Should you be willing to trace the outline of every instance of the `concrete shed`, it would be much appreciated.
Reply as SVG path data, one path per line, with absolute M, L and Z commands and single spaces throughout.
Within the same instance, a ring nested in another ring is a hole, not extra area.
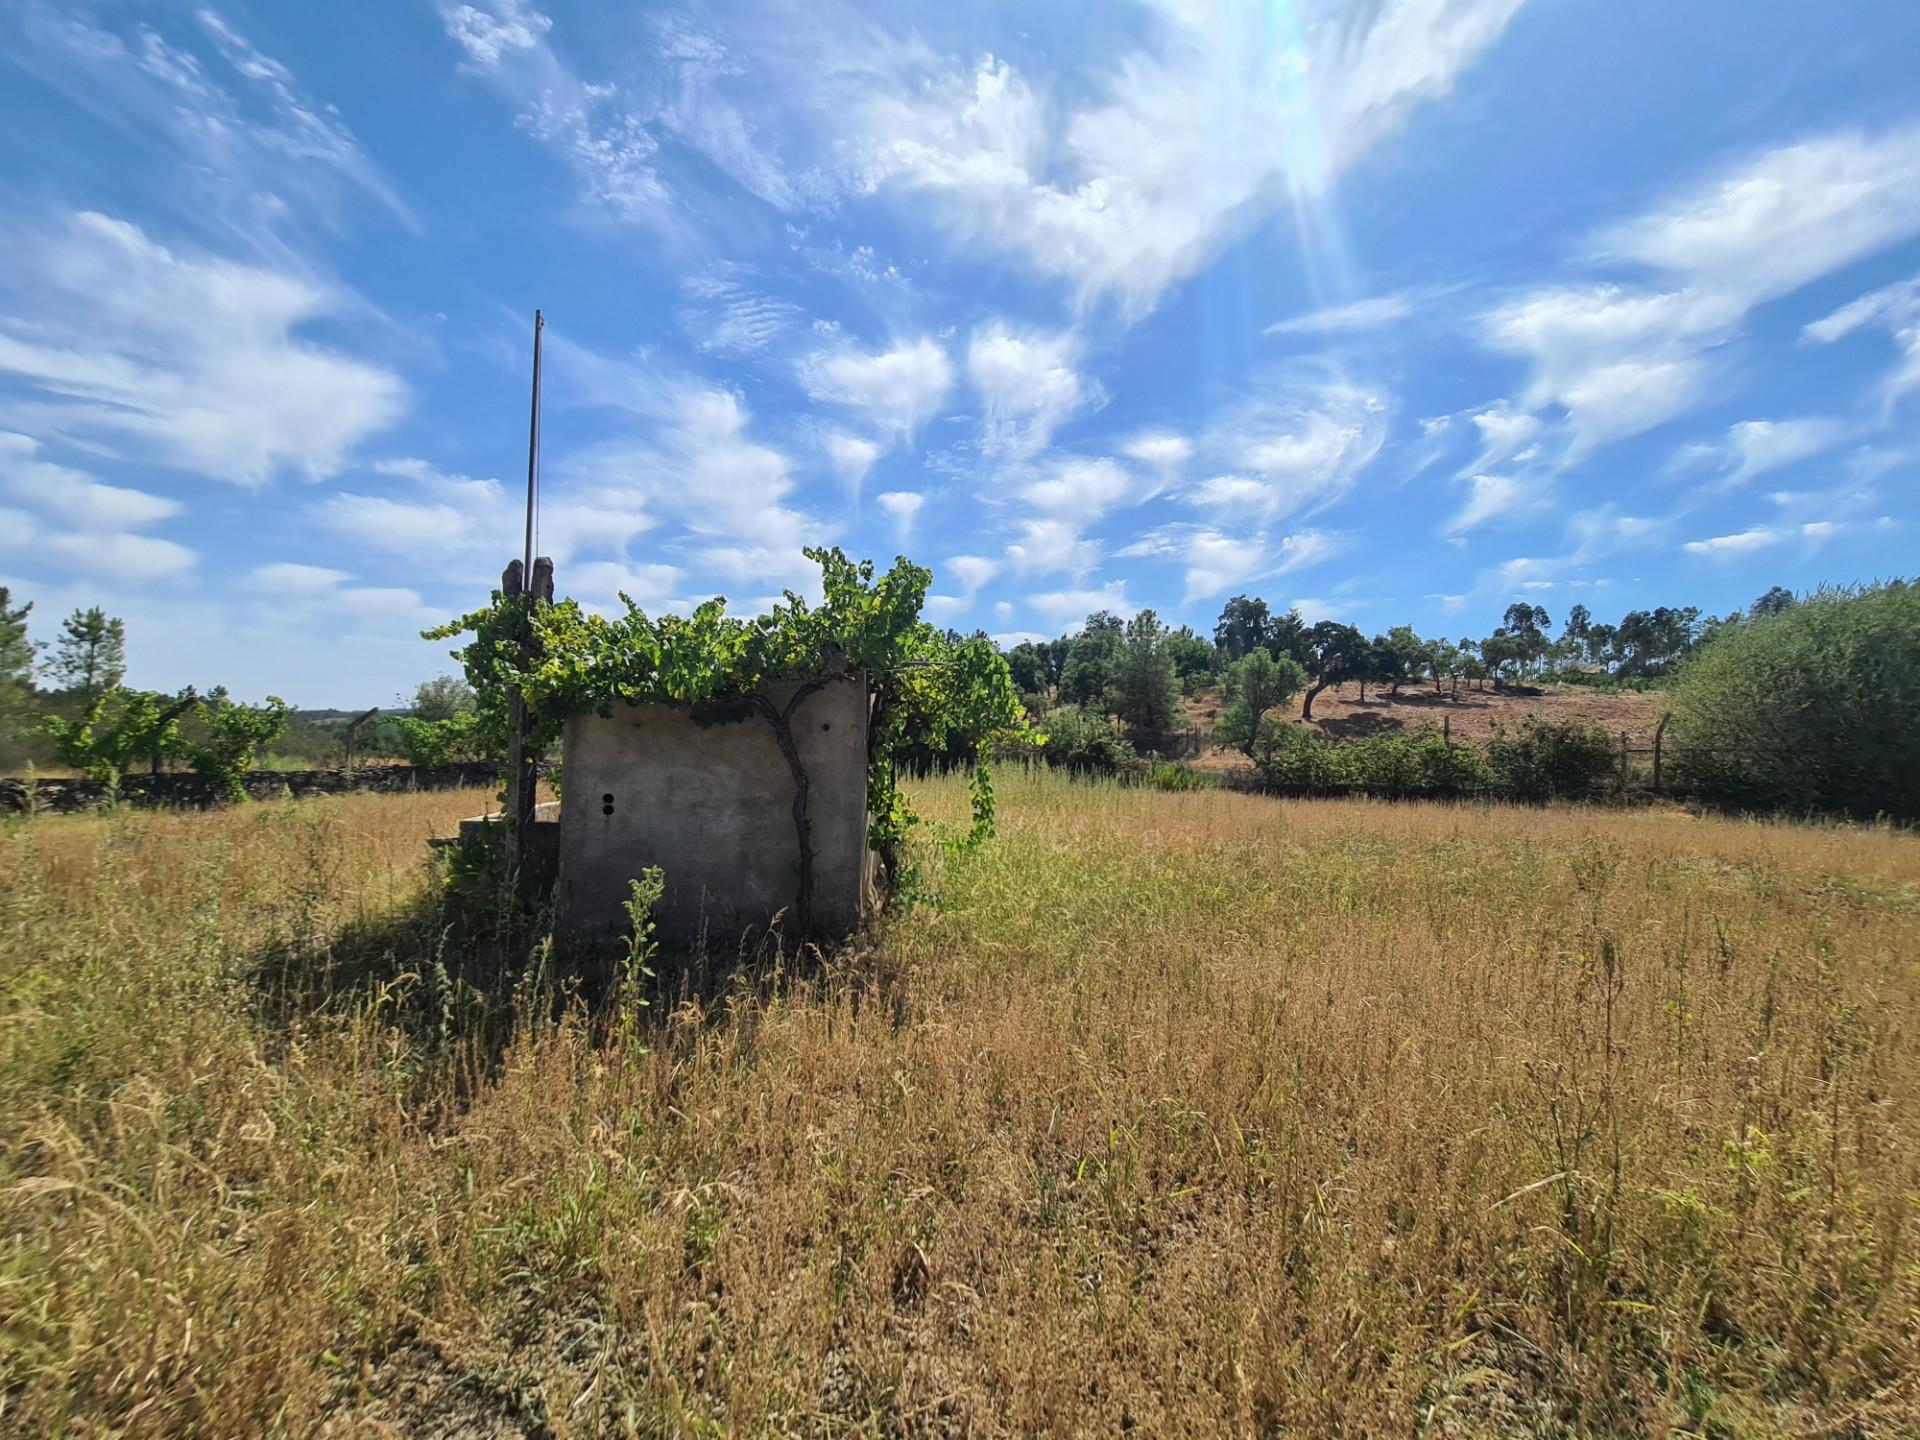
M 629 882 L 652 864 L 664 870 L 665 894 L 655 913 L 662 934 L 683 939 L 702 932 L 721 942 L 794 906 L 799 880 L 799 841 L 794 814 L 795 780 L 772 724 L 760 714 L 703 726 L 683 706 L 616 706 L 608 717 L 591 714 L 570 717 L 564 730 L 557 903 L 561 921 L 576 931 L 599 933 L 625 929 Z M 801 700 L 788 721 L 794 747 L 808 780 L 808 813 L 814 858 L 812 915 L 816 931 L 840 934 L 854 929 L 873 904 L 876 866 L 867 844 L 868 690 L 861 675 L 835 675 Z M 764 692 L 775 708 L 784 710 L 800 686 L 788 684 Z

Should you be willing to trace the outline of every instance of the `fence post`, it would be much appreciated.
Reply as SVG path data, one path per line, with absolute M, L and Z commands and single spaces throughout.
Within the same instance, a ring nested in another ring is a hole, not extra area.
M 1623 729 L 1619 734 L 1620 746 L 1620 760 L 1619 765 L 1620 785 L 1623 792 L 1626 788 L 1628 777 L 1628 732 Z
M 1448 715 L 1443 715 L 1443 740 L 1447 748 L 1451 749 L 1450 726 L 1451 717 L 1449 713 Z
M 351 776 L 353 765 L 353 746 L 356 733 L 363 724 L 379 713 L 379 707 L 375 706 L 347 723 L 344 733 L 344 756 L 343 769 L 347 775 Z
M 1653 787 L 1655 794 L 1660 793 L 1662 780 L 1663 736 L 1671 717 L 1670 712 L 1663 716 L 1656 729 L 1653 744 Z

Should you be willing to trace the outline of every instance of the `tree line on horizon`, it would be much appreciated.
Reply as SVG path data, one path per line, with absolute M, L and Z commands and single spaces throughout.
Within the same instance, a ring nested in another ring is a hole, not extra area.
M 1920 817 L 1920 735 L 1910 720 L 1920 709 L 1920 588 L 1898 579 L 1863 586 L 1822 588 L 1803 596 L 1772 586 L 1743 612 L 1706 617 L 1694 606 L 1630 610 L 1616 623 L 1597 622 L 1584 604 L 1570 609 L 1557 636 L 1543 606 L 1517 599 L 1486 637 L 1428 638 L 1403 625 L 1372 636 L 1337 620 L 1308 623 L 1295 609 L 1277 614 L 1259 597 L 1229 599 L 1209 640 L 1189 627 L 1167 628 L 1150 609 L 1126 619 L 1095 611 L 1077 633 L 1010 647 L 1005 658 L 1029 708 L 1042 716 L 1048 762 L 1087 772 L 1120 773 L 1166 746 L 1185 725 L 1180 696 L 1217 683 L 1225 701 L 1213 738 L 1248 755 L 1261 779 L 1279 789 L 1440 796 L 1477 794 L 1529 799 L 1592 793 L 1617 753 L 1597 726 L 1532 720 L 1469 757 L 1428 731 L 1336 743 L 1292 719 L 1312 721 L 1314 700 L 1329 687 L 1355 682 L 1394 693 L 1414 682 L 1457 696 L 1462 684 L 1500 688 L 1535 682 L 1664 688 L 1673 713 L 1671 783 L 1704 800 L 1753 808 Z
M 1311 720 L 1314 700 L 1329 687 L 1358 682 L 1362 702 L 1370 684 L 1396 695 L 1406 684 L 1430 682 L 1457 695 L 1461 684 L 1505 686 L 1548 677 L 1573 683 L 1656 683 L 1713 636 L 1747 618 L 1776 615 L 1798 603 L 1793 593 L 1774 585 L 1744 613 L 1703 618 L 1698 606 L 1630 610 L 1615 624 L 1595 621 L 1586 605 L 1573 605 L 1557 638 L 1547 609 L 1522 599 L 1508 606 L 1498 627 L 1483 638 L 1422 637 L 1406 624 L 1368 638 L 1357 626 L 1329 619 L 1309 624 L 1294 607 L 1276 614 L 1264 599 L 1243 594 L 1226 601 L 1210 640 L 1189 626 L 1169 628 L 1148 608 L 1127 621 L 1107 609 L 1092 613 L 1076 633 L 1018 644 L 1005 651 L 1011 672 L 1030 709 L 1044 712 L 1062 704 L 1101 709 L 1142 739 L 1168 735 L 1177 725 L 1179 697 L 1207 684 L 1226 683 L 1231 699 L 1249 657 L 1262 653 L 1272 665 L 1258 663 L 1249 678 L 1261 694 L 1281 695 L 1256 713 L 1303 693 L 1302 719 Z

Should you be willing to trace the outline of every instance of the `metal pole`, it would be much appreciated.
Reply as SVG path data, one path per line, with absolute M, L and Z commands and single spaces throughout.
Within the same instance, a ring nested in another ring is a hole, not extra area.
M 1663 748 L 1663 736 L 1671 717 L 1670 713 L 1664 715 L 1656 730 L 1653 745 L 1653 788 L 1656 794 L 1661 791 Z
M 1620 784 L 1623 791 L 1626 787 L 1628 776 L 1628 745 L 1629 739 L 1628 732 L 1623 729 L 1620 733 Z
M 536 309 L 523 558 L 510 566 L 503 584 L 510 602 L 520 596 L 520 639 L 523 655 L 530 647 L 532 610 L 538 598 L 534 583 L 534 538 L 537 509 L 538 454 L 541 412 L 541 337 L 544 324 L 542 312 Z M 524 697 L 517 687 L 509 698 L 509 727 L 506 787 L 506 849 L 517 880 L 526 858 L 526 838 L 534 816 L 536 787 L 526 746 L 527 715 Z
M 536 309 L 534 331 L 532 385 L 525 527 L 522 574 L 530 585 L 533 570 L 535 523 L 537 508 L 537 480 L 541 409 L 541 340 L 544 323 L 542 311 Z

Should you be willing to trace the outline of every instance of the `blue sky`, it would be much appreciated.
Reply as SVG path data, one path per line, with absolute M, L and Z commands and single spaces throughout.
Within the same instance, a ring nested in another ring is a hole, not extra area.
M 1206 630 L 1235 592 L 1376 629 L 1483 635 L 1513 598 L 1605 617 L 1664 602 L 1728 611 L 1766 589 L 1911 572 L 1920 453 L 1920 5 L 1380 0 L 1357 3 L 581 6 L 520 0 L 214 6 L 0 1 L 0 582 L 37 603 L 38 636 L 74 605 L 100 603 L 128 619 L 133 683 L 278 693 L 304 706 L 380 703 L 450 665 L 417 629 L 479 602 L 518 547 L 532 309 L 549 315 L 542 540 L 565 592 L 604 608 L 623 590 L 652 611 L 723 593 L 744 610 L 807 580 L 806 543 L 932 566 L 937 620 L 1007 638 L 1058 633 L 1095 608 L 1153 608 Z

